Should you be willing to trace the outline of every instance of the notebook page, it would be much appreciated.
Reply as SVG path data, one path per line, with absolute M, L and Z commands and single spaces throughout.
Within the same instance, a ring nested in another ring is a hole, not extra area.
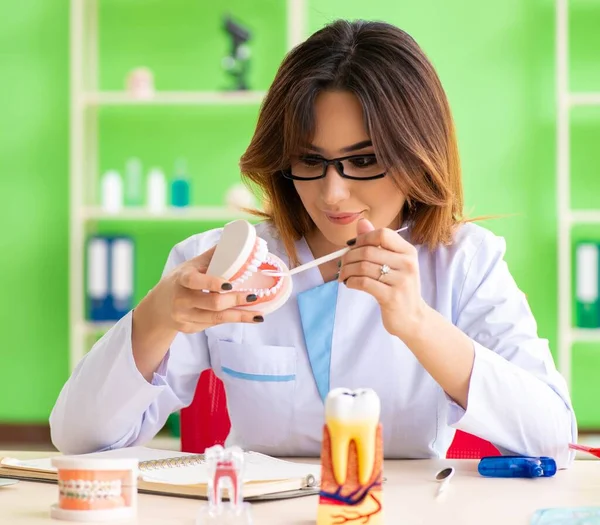
M 255 482 L 294 479 L 303 479 L 312 475 L 319 484 L 321 468 L 320 463 L 301 463 L 282 460 L 254 452 L 244 452 L 244 469 L 243 478 L 244 482 Z M 177 468 L 142 472 L 143 480 L 175 484 L 205 484 L 208 479 L 208 473 L 205 462 L 197 465 Z
M 144 461 L 165 459 L 177 457 L 194 456 L 195 454 L 188 453 L 177 451 L 161 449 L 155 449 L 140 446 L 136 447 L 129 447 L 94 453 L 85 454 L 78 457 L 105 459 L 104 458 L 114 459 L 123 458 L 136 458 L 139 462 Z
M 193 454 L 170 450 L 154 449 L 143 447 L 128 447 L 106 451 L 79 455 L 75 457 L 98 459 L 134 458 L 140 461 L 173 458 L 171 457 L 193 456 Z M 50 472 L 55 472 L 56 468 L 51 465 L 51 458 L 46 458 L 26 460 L 20 460 L 12 458 L 4 458 L 1 463 L 8 466 L 13 466 L 38 469 Z
M 303 463 L 284 460 L 255 452 L 244 452 L 244 471 L 243 478 L 245 482 L 270 481 L 284 479 L 302 479 L 312 475 L 319 484 L 321 469 L 320 463 Z M 207 483 L 208 473 L 205 462 L 194 465 L 174 468 L 166 468 L 158 470 L 147 470 L 140 473 L 145 480 L 175 484 L 186 484 Z M 155 449 L 144 447 L 131 447 L 95 453 L 85 454 L 77 457 L 96 458 L 135 458 L 139 461 L 143 461 L 195 455 L 190 453 L 169 450 Z M 50 458 L 23 460 L 4 458 L 2 464 L 55 472 L 56 468 L 52 466 Z
M 20 460 L 12 458 L 2 458 L 1 465 L 20 467 L 50 472 L 55 472 L 56 468 L 52 466 L 50 458 L 35 459 L 27 460 Z

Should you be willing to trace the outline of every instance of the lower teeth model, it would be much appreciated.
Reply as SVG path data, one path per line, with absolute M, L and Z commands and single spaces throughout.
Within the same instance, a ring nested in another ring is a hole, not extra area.
M 257 236 L 254 226 L 244 220 L 235 220 L 225 225 L 221 236 L 207 270 L 207 274 L 221 277 L 231 282 L 234 291 L 239 291 L 256 294 L 258 299 L 250 304 L 235 308 L 260 311 L 266 314 L 270 313 L 282 306 L 292 293 L 292 278 L 287 276 L 276 277 L 263 274 L 258 271 L 265 269 L 280 271 L 288 271 L 286 264 L 276 256 L 268 252 L 267 244 L 265 240 Z

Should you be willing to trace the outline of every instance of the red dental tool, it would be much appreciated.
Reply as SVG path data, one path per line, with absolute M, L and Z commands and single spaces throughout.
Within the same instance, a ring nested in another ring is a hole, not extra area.
M 600 447 L 592 447 L 584 445 L 574 444 L 569 444 L 569 448 L 576 450 L 583 451 L 600 458 Z

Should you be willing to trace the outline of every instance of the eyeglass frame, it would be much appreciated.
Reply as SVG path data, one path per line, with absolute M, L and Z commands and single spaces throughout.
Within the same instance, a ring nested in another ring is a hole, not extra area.
M 354 158 L 372 157 L 376 158 L 376 154 L 371 153 L 367 154 L 355 154 L 343 157 L 328 159 L 321 157 L 312 157 L 316 160 L 320 161 L 324 170 L 321 175 L 313 177 L 302 177 L 296 176 L 291 173 L 291 167 L 281 171 L 281 172 L 285 178 L 292 180 L 308 181 L 321 179 L 326 177 L 329 165 L 333 165 L 339 176 L 346 179 L 366 181 L 367 180 L 374 180 L 382 178 L 386 176 L 388 172 L 368 177 L 354 177 L 344 173 L 343 168 L 342 161 Z M 309 157 L 307 154 L 303 157 Z

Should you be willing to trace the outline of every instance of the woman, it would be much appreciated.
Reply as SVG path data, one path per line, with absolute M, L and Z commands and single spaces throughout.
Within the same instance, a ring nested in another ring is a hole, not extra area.
M 553 456 L 563 468 L 573 459 L 567 445 L 576 439 L 576 424 L 566 384 L 555 368 L 546 340 L 537 337 L 536 324 L 523 293 L 518 289 L 504 261 L 505 241 L 462 217 L 462 191 L 456 139 L 447 99 L 434 69 L 416 43 L 400 29 L 383 23 L 337 21 L 314 34 L 286 57 L 264 102 L 253 140 L 241 160 L 242 174 L 263 189 L 271 213 L 256 228 L 274 252 L 293 267 L 348 245 L 352 248 L 343 258 L 294 276 L 294 293 L 283 307 L 267 316 L 232 308 L 256 299 L 239 292 L 221 293 L 228 283 L 204 274 L 222 230 L 213 230 L 193 236 L 172 248 L 163 277 L 134 310 L 118 322 L 83 359 L 62 391 L 50 418 L 54 446 L 66 453 L 81 453 L 145 443 L 162 427 L 169 414 L 191 403 L 200 372 L 211 367 L 224 382 L 232 428 L 227 443 L 277 456 L 319 456 L 324 415 L 324 398 L 333 387 L 373 387 L 381 398 L 385 456 L 415 458 L 444 456 L 457 428 L 480 436 L 507 453 Z M 405 224 L 408 231 L 393 233 Z

